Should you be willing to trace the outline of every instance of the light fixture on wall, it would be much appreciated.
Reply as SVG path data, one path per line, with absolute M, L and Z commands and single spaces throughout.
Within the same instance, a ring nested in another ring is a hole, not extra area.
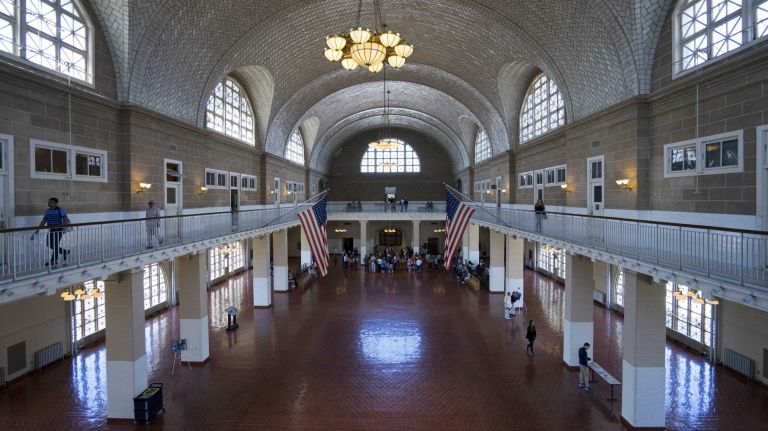
M 569 187 L 567 183 L 565 184 L 561 184 L 561 189 L 567 193 L 571 193 L 572 191 Z
M 376 73 L 384 69 L 385 60 L 390 67 L 399 68 L 405 64 L 407 59 L 413 52 L 413 46 L 404 42 L 399 33 L 386 30 L 386 24 L 382 21 L 380 0 L 373 0 L 373 5 L 376 22 L 380 29 L 375 31 L 362 28 L 360 24 L 362 9 L 362 0 L 359 0 L 356 19 L 356 27 L 343 34 L 333 34 L 326 37 L 326 46 L 324 53 L 326 59 L 332 62 L 341 62 L 343 69 L 354 70 L 359 66 L 368 68 L 369 72 Z
M 334 232 L 339 233 L 346 233 L 347 231 L 347 229 L 343 228 L 338 228 L 334 229 Z
M 616 184 L 623 188 L 623 189 L 627 191 L 631 191 L 633 188 L 631 184 L 629 183 L 629 179 L 618 179 L 620 180 L 616 180 Z
M 440 233 L 445 232 L 445 229 L 443 228 L 437 228 L 432 231 L 435 233 Z
M 395 233 L 398 231 L 394 228 L 385 228 L 383 231 L 383 232 L 388 233 Z
M 138 188 L 136 189 L 136 193 L 141 193 L 148 192 L 151 188 L 152 184 L 150 183 L 146 183 L 140 182 Z
M 199 195 L 203 195 L 207 194 L 208 190 L 208 188 L 204 186 L 202 186 L 198 189 L 197 194 Z

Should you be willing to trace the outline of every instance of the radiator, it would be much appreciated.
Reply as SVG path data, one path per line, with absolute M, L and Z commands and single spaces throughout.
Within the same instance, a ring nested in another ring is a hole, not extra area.
M 597 290 L 593 290 L 593 300 L 598 303 L 604 305 L 606 304 L 606 297 L 605 293 L 602 292 Z
M 5 380 L 5 371 L 4 367 L 0 367 L 0 389 L 4 388 L 6 383 Z
M 57 342 L 38 351 L 34 355 L 34 364 L 35 370 L 39 370 L 46 366 L 63 358 L 63 347 L 62 342 Z
M 752 380 L 754 375 L 754 369 L 755 365 L 753 360 L 734 351 L 729 349 L 724 349 L 724 354 L 723 365 L 745 376 L 750 380 Z

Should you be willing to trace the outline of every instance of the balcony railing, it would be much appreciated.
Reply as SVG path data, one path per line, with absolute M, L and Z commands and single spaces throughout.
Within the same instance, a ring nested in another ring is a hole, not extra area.
M 347 212 L 350 213 L 358 212 L 381 213 L 418 213 L 445 212 L 445 202 L 442 201 L 438 202 L 416 201 L 409 202 L 407 209 L 396 202 L 392 203 L 364 201 L 360 202 L 328 202 L 327 206 L 328 212 L 341 213 Z
M 243 232 L 254 231 L 297 221 L 296 213 L 312 203 L 308 201 L 295 206 L 228 212 L 221 212 L 176 216 L 168 216 L 151 219 L 144 218 L 68 225 L 62 234 L 44 227 L 38 231 L 35 227 L 0 230 L 0 284 L 11 281 L 53 271 L 96 264 L 141 254 L 150 251 L 166 249 Z M 51 264 L 53 250 L 49 244 L 60 234 L 59 247 L 68 251 L 66 260 L 64 254 L 58 254 L 58 265 Z
M 648 263 L 658 267 L 698 274 L 711 278 L 724 280 L 747 286 L 768 287 L 768 232 L 755 231 L 606 217 L 547 212 L 546 218 L 530 210 L 482 207 L 477 203 L 465 199 L 465 203 L 475 207 L 474 220 L 540 235 L 544 237 Z

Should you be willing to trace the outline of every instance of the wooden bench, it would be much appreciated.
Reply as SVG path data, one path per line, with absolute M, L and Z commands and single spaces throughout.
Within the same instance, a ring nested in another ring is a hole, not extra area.
M 617 400 L 614 395 L 614 387 L 621 384 L 621 382 L 609 373 L 596 362 L 590 362 L 588 366 L 590 370 L 591 377 L 590 378 L 590 383 L 595 383 L 598 381 L 594 379 L 595 374 L 601 377 L 606 383 L 610 385 L 611 389 L 611 397 L 606 400 L 613 401 Z

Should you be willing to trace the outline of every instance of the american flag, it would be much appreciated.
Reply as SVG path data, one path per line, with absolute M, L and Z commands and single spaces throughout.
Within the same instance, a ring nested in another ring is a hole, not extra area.
M 445 268 L 450 269 L 454 255 L 461 241 L 464 233 L 475 210 L 468 206 L 463 202 L 459 201 L 448 189 L 447 194 L 445 232 Z
M 319 273 L 321 277 L 327 275 L 329 264 L 328 242 L 326 226 L 327 224 L 326 198 L 324 197 L 311 207 L 298 214 L 303 232 L 307 239 Z

